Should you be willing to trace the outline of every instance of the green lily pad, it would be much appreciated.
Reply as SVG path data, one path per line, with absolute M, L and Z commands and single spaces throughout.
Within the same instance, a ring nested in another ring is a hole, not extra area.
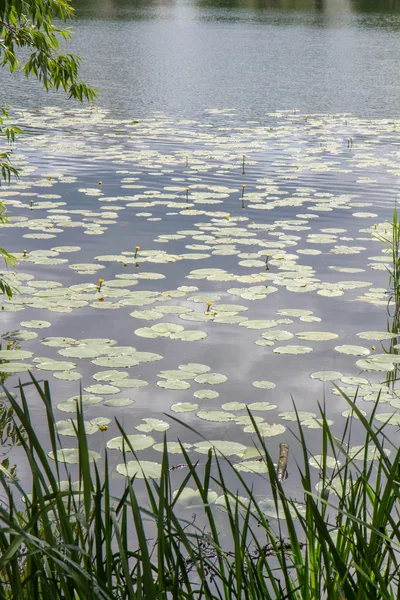
M 130 461 L 125 464 L 118 464 L 116 468 L 117 472 L 125 476 L 129 477 L 133 477 L 135 476 L 140 479 L 149 478 L 159 478 L 161 474 L 161 464 L 153 462 L 147 461 L 141 461 L 140 463 L 137 461 Z
M 186 381 L 182 380 L 174 379 L 167 379 L 165 380 L 161 380 L 157 382 L 157 385 L 162 388 L 166 389 L 175 390 L 185 390 L 190 388 L 190 383 Z
M 213 449 L 217 454 L 226 456 L 230 456 L 235 455 L 241 457 L 247 449 L 247 446 L 237 442 L 225 441 L 220 440 L 218 441 L 202 441 L 194 444 L 193 447 L 195 451 L 201 454 L 208 454 L 209 449 Z
M 248 406 L 249 410 L 254 411 L 267 411 L 275 409 L 277 406 L 268 402 L 256 402 L 248 404 Z
M 179 442 L 167 442 L 167 450 L 169 454 L 183 454 L 182 450 L 181 445 Z M 154 444 L 153 449 L 157 451 L 162 452 L 164 451 L 164 443 L 156 443 L 158 444 Z M 182 443 L 183 448 L 186 450 L 190 450 L 192 448 L 192 444 L 184 443 Z
M 221 408 L 224 410 L 231 411 L 238 411 L 243 410 L 247 407 L 245 403 L 237 402 L 227 402 L 229 403 L 224 403 Z
M 286 428 L 284 425 L 278 424 L 273 424 L 271 425 L 267 423 L 257 423 L 257 428 L 260 435 L 264 437 L 270 437 L 280 435 L 285 432 Z M 252 423 L 244 427 L 244 432 L 249 433 L 255 433 L 255 429 Z
M 77 421 L 72 419 L 65 420 L 59 421 L 56 424 L 57 433 L 61 435 L 72 436 L 76 436 L 75 427 L 77 428 Z M 90 435 L 98 431 L 98 426 L 88 421 L 84 421 L 85 434 Z
M 100 384 L 94 384 L 83 389 L 88 393 L 93 394 L 99 394 L 106 395 L 118 393 L 121 390 L 117 387 L 112 385 Z
M 185 487 L 181 492 L 178 497 L 176 501 L 185 507 L 191 508 L 195 508 L 200 507 L 204 505 L 202 497 L 200 491 L 189 487 Z M 207 492 L 207 500 L 208 504 L 213 504 L 218 497 L 218 494 L 214 491 L 209 489 Z M 177 489 L 173 494 L 174 499 L 177 497 L 178 491 Z
M 221 384 L 227 381 L 227 377 L 224 375 L 220 373 L 205 373 L 198 375 L 195 379 L 196 383 L 214 385 Z
M 144 423 L 135 427 L 136 429 L 143 432 L 149 433 L 153 431 L 163 432 L 169 429 L 170 427 L 169 423 L 156 418 L 143 418 Z
M 380 372 L 387 372 L 391 371 L 395 369 L 395 364 L 390 362 L 391 355 L 388 355 L 388 359 L 384 360 L 376 360 L 375 358 L 367 359 L 361 359 L 356 362 L 356 364 L 360 369 L 365 371 Z
M 268 469 L 266 464 L 264 461 L 254 460 L 246 460 L 248 461 L 241 462 L 233 466 L 235 469 L 241 472 L 255 473 L 260 474 L 264 474 L 268 473 Z
M 107 371 L 102 371 L 94 374 L 93 377 L 96 381 L 106 382 L 110 382 L 117 381 L 121 379 L 125 379 L 128 377 L 128 373 L 123 371 L 111 370 Z
M 367 356 L 370 354 L 370 350 L 367 348 L 361 346 L 351 345 L 344 345 L 340 346 L 337 346 L 333 349 L 338 352 L 344 354 L 356 356 Z
M 276 384 L 272 382 L 265 380 L 261 380 L 259 381 L 255 381 L 251 384 L 255 387 L 261 389 L 274 389 L 276 386 Z
M 343 373 L 336 371 L 319 371 L 311 374 L 310 377 L 313 379 L 317 379 L 321 381 L 334 381 L 342 378 L 343 377 Z
M 178 369 L 192 373 L 200 374 L 208 372 L 212 369 L 206 365 L 201 364 L 197 363 L 188 363 L 187 365 L 183 364 L 178 366 Z
M 306 420 L 309 420 L 317 416 L 316 415 L 316 414 L 312 412 L 304 411 L 298 411 L 296 416 L 296 411 L 286 411 L 288 412 L 283 412 L 278 415 L 281 419 L 295 422 L 298 419 L 302 422 Z
M 54 371 L 53 376 L 57 379 L 68 381 L 76 381 L 82 379 L 82 374 L 78 372 L 74 371 L 58 371 L 60 372 L 55 372 Z
M 173 412 L 192 412 L 198 409 L 198 404 L 194 403 L 187 403 L 189 402 L 184 403 L 180 402 L 182 403 L 177 403 L 172 405 L 170 408 Z
M 378 341 L 387 340 L 395 338 L 397 334 L 388 332 L 371 331 L 367 331 L 365 332 L 361 332 L 357 334 L 357 336 L 363 339 L 365 339 L 373 341 Z
M 136 451 L 142 450 L 148 448 L 154 444 L 155 440 L 151 436 L 143 435 L 127 435 L 126 437 L 129 442 L 128 443 L 123 436 L 119 436 L 112 439 L 107 442 L 107 448 L 112 449 L 116 449 L 122 451 L 129 452 L 131 451 L 129 444 L 132 446 L 133 450 Z
M 236 419 L 236 416 L 230 413 L 222 411 L 204 410 L 206 411 L 199 411 L 197 414 L 198 417 L 204 420 L 216 422 L 224 422 L 234 420 Z
M 328 332 L 323 332 L 320 331 L 316 332 L 301 332 L 296 334 L 297 337 L 303 340 L 308 341 L 326 341 L 334 339 L 339 337 L 337 334 Z
M 206 332 L 197 330 L 187 330 L 183 331 L 171 334 L 170 338 L 174 340 L 178 339 L 184 341 L 197 341 L 203 339 L 208 335 Z
M 76 364 L 71 362 L 63 361 L 55 361 L 48 358 L 48 361 L 38 362 L 36 365 L 37 368 L 41 370 L 58 371 L 69 371 L 76 368 Z
M 79 452 L 78 448 L 65 448 L 63 449 L 57 450 L 57 460 L 64 463 L 71 464 L 78 464 L 79 460 Z M 101 455 L 94 451 L 88 450 L 88 457 L 90 462 L 94 462 L 100 459 Z M 47 454 L 51 459 L 55 460 L 55 456 L 53 450 Z
M 283 346 L 275 348 L 272 352 L 279 354 L 292 354 L 290 355 L 305 354 L 310 353 L 314 350 L 311 348 L 306 346 L 286 345 L 288 346 Z
M 201 389 L 203 390 L 198 390 L 192 395 L 197 398 L 202 400 L 205 399 L 214 399 L 218 397 L 219 397 L 219 393 L 213 390 L 205 389 Z
M 111 398 L 113 399 L 109 399 L 104 402 L 104 406 L 113 407 L 121 407 L 133 405 L 135 401 L 133 399 L 129 398 Z
M 149 384 L 146 381 L 138 379 L 126 378 L 127 379 L 119 380 L 115 381 L 120 389 L 134 388 L 137 389 L 143 387 L 145 387 Z
M 70 347 L 59 350 L 58 353 L 63 356 L 71 358 L 97 358 L 99 355 L 104 354 L 104 349 L 101 350 L 92 346 L 78 346 L 74 347 Z
M 32 355 L 33 357 L 33 352 L 14 349 L 16 350 L 0 350 L 0 360 L 9 360 L 11 361 L 16 360 L 14 361 L 29 359 Z
M 283 330 L 272 330 L 274 331 L 270 331 L 262 333 L 261 336 L 263 339 L 273 341 L 285 341 L 293 338 L 294 336 L 293 334 L 287 331 Z
M 317 455 L 313 455 L 309 460 L 309 465 L 320 470 L 322 469 L 324 464 L 325 464 L 327 468 L 331 468 L 332 469 L 340 467 L 340 463 L 333 457 L 329 456 Z
M 19 324 L 23 327 L 38 329 L 50 327 L 51 323 L 47 321 L 37 320 L 32 320 L 30 321 L 23 321 Z
M 400 413 L 381 413 L 379 414 L 375 414 L 375 419 L 382 423 L 386 423 L 390 425 L 399 426 L 400 424 Z
M 315 429 L 322 428 L 323 426 L 323 420 L 319 418 L 315 418 L 306 419 L 301 422 L 302 426 L 304 426 L 310 429 Z M 326 419 L 326 422 L 328 426 L 332 426 L 334 422 L 332 420 Z
M 38 337 L 38 336 L 37 332 L 20 329 L 21 330 L 17 330 L 11 331 L 3 335 L 2 338 L 8 341 L 29 341 Z

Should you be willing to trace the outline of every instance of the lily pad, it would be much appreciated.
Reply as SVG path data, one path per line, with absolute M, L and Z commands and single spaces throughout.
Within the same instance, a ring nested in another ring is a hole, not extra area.
M 351 345 L 344 345 L 340 346 L 336 346 L 334 351 L 344 354 L 356 356 L 367 356 L 370 354 L 370 350 L 367 348 L 361 346 Z
M 153 431 L 163 432 L 169 429 L 170 427 L 169 423 L 156 418 L 143 418 L 144 423 L 137 426 L 136 425 L 136 429 L 143 432 L 149 433 Z
M 99 394 L 106 395 L 118 393 L 120 390 L 118 387 L 111 385 L 94 384 L 83 389 L 88 393 L 93 394 Z
M 255 381 L 251 384 L 255 387 L 261 389 L 274 389 L 276 386 L 276 384 L 272 382 L 265 380 L 258 380 L 260 381 Z
M 310 353 L 314 350 L 311 348 L 306 346 L 286 345 L 288 346 L 283 346 L 275 348 L 272 352 L 279 354 L 292 354 L 290 355 L 306 354 Z
M 317 379 L 321 381 L 334 381 L 342 378 L 343 377 L 343 373 L 336 371 L 319 371 L 311 374 L 310 377 L 313 379 Z
M 195 508 L 200 507 L 204 505 L 202 497 L 200 491 L 189 487 L 185 487 L 181 492 L 177 498 L 176 502 L 186 507 L 191 508 Z M 218 496 L 217 492 L 209 489 L 207 492 L 207 500 L 208 504 L 214 503 Z M 178 491 L 177 489 L 173 494 L 174 499 L 177 497 Z
M 227 377 L 224 375 L 220 373 L 205 373 L 197 376 L 195 379 L 196 382 L 201 384 L 205 384 L 214 385 L 221 384 L 227 381 Z
M 57 450 L 57 460 L 64 463 L 71 464 L 78 464 L 79 460 L 79 448 L 65 448 L 63 449 Z M 100 459 L 101 455 L 94 451 L 88 450 L 88 458 L 90 462 L 94 462 Z M 55 456 L 53 450 L 47 454 L 51 459 L 55 460 Z
M 202 400 L 205 399 L 214 399 L 218 397 L 219 397 L 219 393 L 213 390 L 204 389 L 202 390 L 198 390 L 192 395 L 197 398 Z
M 149 478 L 159 478 L 161 474 L 161 464 L 153 462 L 147 461 L 141 461 L 140 463 L 137 461 L 130 461 L 125 464 L 118 464 L 116 468 L 117 472 L 125 476 L 129 477 L 133 477 L 135 476 L 140 479 Z
M 125 452 L 131 452 L 129 445 L 130 444 L 135 452 L 141 450 L 148 448 L 154 444 L 155 440 L 151 436 L 143 435 L 127 435 L 126 437 L 129 442 L 129 444 L 128 443 L 123 436 L 119 436 L 112 439 L 107 442 L 107 448 L 121 450 L 119 451 L 125 450 Z
M 203 454 L 208 454 L 209 449 L 213 449 L 217 454 L 226 456 L 230 456 L 235 455 L 240 457 L 244 454 L 247 449 L 247 446 L 237 442 L 218 440 L 220 441 L 202 441 L 194 444 L 193 447 L 196 452 Z
M 198 404 L 194 403 L 190 403 L 186 402 L 187 403 L 178 403 L 174 404 L 169 408 L 174 412 L 179 412 L 177 413 L 184 412 L 192 412 L 198 409 Z
M 113 407 L 121 407 L 133 405 L 135 401 L 133 399 L 129 398 L 111 398 L 113 399 L 109 399 L 104 402 L 104 406 Z

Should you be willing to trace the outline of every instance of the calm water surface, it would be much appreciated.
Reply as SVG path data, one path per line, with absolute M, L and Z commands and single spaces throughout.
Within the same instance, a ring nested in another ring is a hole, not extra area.
M 330 255 L 331 246 L 311 246 L 322 250 L 320 255 L 301 255 L 301 263 L 313 268 L 323 283 L 357 279 L 369 282 L 371 293 L 388 285 L 385 271 L 370 268 L 370 258 L 382 251 L 361 229 L 388 219 L 399 190 L 397 167 L 399 141 L 395 121 L 398 116 L 400 6 L 395 3 L 334 1 L 235 3 L 223 2 L 76 2 L 75 35 L 69 49 L 83 57 L 82 77 L 100 91 L 97 106 L 107 111 L 107 126 L 97 123 L 90 112 L 85 125 L 74 121 L 74 108 L 59 94 L 44 94 L 36 83 L 0 73 L 0 103 L 26 109 L 40 109 L 47 104 L 69 109 L 68 122 L 59 117 L 34 122 L 27 111 L 23 117 L 25 128 L 42 146 L 21 141 L 15 150 L 36 168 L 23 190 L 15 186 L 3 194 L 14 217 L 55 217 L 64 210 L 92 210 L 86 221 L 104 220 L 103 236 L 84 235 L 83 229 L 65 229 L 51 239 L 24 239 L 25 229 L 12 228 L 2 236 L 2 244 L 12 252 L 47 250 L 60 245 L 78 245 L 81 249 L 75 256 L 65 255 L 71 263 L 92 263 L 95 256 L 131 251 L 136 244 L 147 250 L 163 249 L 176 254 L 201 250 L 187 250 L 185 245 L 205 243 L 200 238 L 173 239 L 166 244 L 154 241 L 158 236 L 198 228 L 203 235 L 227 215 L 247 218 L 246 224 L 275 224 L 277 237 L 259 234 L 264 241 L 284 238 L 288 252 L 311 247 L 306 237 L 328 228 L 343 229 L 334 244 L 362 246 L 357 255 Z M 215 255 L 206 260 L 184 260 L 169 264 L 146 264 L 145 269 L 166 274 L 163 281 L 140 281 L 136 288 L 163 292 L 184 285 L 197 285 L 202 293 L 221 293 L 221 302 L 247 305 L 250 319 L 274 319 L 279 308 L 305 308 L 322 318 L 321 324 L 296 322 L 281 327 L 292 332 L 319 330 L 338 333 L 340 339 L 326 342 L 299 342 L 315 349 L 308 355 L 282 357 L 254 344 L 261 332 L 243 327 L 184 322 L 173 313 L 162 320 L 207 331 L 207 339 L 183 345 L 168 339 L 146 340 L 134 335 L 134 330 L 154 323 L 130 319 L 131 306 L 102 312 L 87 307 L 63 315 L 30 308 L 2 315 L 2 333 L 19 327 L 20 320 L 49 319 L 52 328 L 22 347 L 60 360 L 55 348 L 45 348 L 38 343 L 43 336 L 105 337 L 165 356 L 162 363 L 146 363 L 129 373 L 149 381 L 149 386 L 136 392 L 134 408 L 107 409 L 89 406 L 85 417 L 118 416 L 130 434 L 143 417 L 164 417 L 174 402 L 193 402 L 193 389 L 178 393 L 156 386 L 158 370 L 175 369 L 181 362 L 201 362 L 228 376 L 218 399 L 203 401 L 200 408 L 218 411 L 224 402 L 271 401 L 279 409 L 261 414 L 267 422 L 279 423 L 278 412 L 292 409 L 292 395 L 301 410 L 317 411 L 317 403 L 326 397 L 332 418 L 344 424 L 345 401 L 330 395 L 331 386 L 310 379 L 310 372 L 332 368 L 357 376 L 356 358 L 334 352 L 335 344 L 372 345 L 355 337 L 362 330 L 386 330 L 385 308 L 354 300 L 369 289 L 357 289 L 341 297 L 291 293 L 283 288 L 263 301 L 249 302 L 226 292 L 237 283 L 212 283 L 187 280 L 189 271 L 199 268 L 219 268 L 241 275 L 260 270 L 238 267 L 238 255 Z M 204 214 L 189 216 L 155 202 L 151 207 L 125 209 L 127 197 L 142 193 L 165 193 L 165 187 L 177 186 L 180 203 L 186 186 L 230 187 L 224 202 L 205 208 Z M 121 263 L 106 263 L 106 270 L 90 277 L 77 274 L 66 265 L 46 266 L 25 264 L 19 268 L 39 279 L 57 281 L 64 286 L 95 281 L 100 276 L 109 281 L 122 272 Z M 245 183 L 247 195 L 267 186 L 266 177 L 284 199 L 303 192 L 313 198 L 304 206 L 277 204 L 272 212 L 240 205 L 240 188 Z M 211 439 L 235 440 L 250 445 L 250 436 L 235 423 L 200 421 L 194 412 L 184 414 L 184 420 Z M 79 383 L 51 379 L 56 405 L 79 391 Z M 40 195 L 35 202 L 46 199 L 46 193 L 59 196 L 66 206 L 30 211 L 27 203 L 32 192 Z M 315 199 L 326 194 L 336 198 L 342 194 L 355 195 L 346 205 L 327 212 Z M 87 360 L 77 360 L 84 387 L 95 383 L 91 376 L 101 369 Z M 200 151 L 207 169 L 186 168 L 184 157 Z M 128 123 L 134 118 L 144 122 L 155 115 L 154 128 L 138 134 Z M 93 436 L 93 448 L 98 450 L 119 431 L 111 425 L 106 437 Z M 278 388 L 266 393 L 251 386 L 254 380 L 273 380 Z M 332 272 L 331 265 L 364 268 L 365 272 L 354 275 Z M 169 437 L 193 441 L 190 434 L 173 422 Z M 340 116 L 337 125 L 313 114 L 347 113 L 366 121 Z M 43 408 L 32 393 L 31 406 L 40 429 L 43 421 Z M 122 151 L 154 152 L 148 163 L 142 157 L 124 159 Z M 123 188 L 123 177 L 137 177 L 138 190 Z M 83 194 L 82 189 L 97 189 L 100 179 L 102 198 Z M 302 158 L 316 156 L 323 167 L 301 163 Z M 284 222 L 291 219 L 310 227 L 306 232 Z M 318 432 L 309 431 L 310 442 L 319 450 Z M 152 448 L 142 455 L 150 461 L 160 457 Z M 106 217 L 114 205 L 123 207 L 117 217 Z M 51 189 L 43 188 L 43 178 L 53 173 Z M 240 165 L 243 152 L 249 163 L 244 177 Z M 171 303 L 196 308 L 190 301 L 172 299 Z M 268 441 L 276 455 L 280 436 Z M 60 174 L 77 177 L 76 183 L 63 182 Z M 232 146 L 224 159 L 223 135 Z M 292 112 L 281 117 L 269 113 L 288 109 Z M 278 131 L 277 139 L 270 139 L 269 126 Z M 234 109 L 213 114 L 206 109 Z M 237 245 L 242 254 L 254 250 Z M 373 373 L 371 380 L 378 383 L 382 377 Z M 57 412 L 57 419 L 69 418 L 65 413 Z M 349 138 L 354 138 L 354 148 L 348 148 Z M 365 211 L 373 216 L 351 216 Z M 204 131 L 210 136 L 202 143 Z
M 263 119 L 268 111 L 295 108 L 308 113 L 346 112 L 365 117 L 397 117 L 400 67 L 400 8 L 397 1 L 306 0 L 292 1 L 177 1 L 77 0 L 76 5 L 75 34 L 68 48 L 83 58 L 82 73 L 85 80 L 100 91 L 99 104 L 132 117 L 148 116 L 152 110 L 161 110 L 173 117 L 202 118 L 204 108 L 235 108 L 241 119 Z M 22 78 L 9 78 L 0 73 L 0 104 L 39 107 L 45 102 L 65 104 L 65 100 L 40 92 L 38 84 L 25 83 Z

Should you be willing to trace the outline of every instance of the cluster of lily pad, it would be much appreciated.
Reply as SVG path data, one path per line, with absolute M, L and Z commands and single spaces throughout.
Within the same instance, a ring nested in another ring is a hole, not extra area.
M 269 115 L 269 126 L 256 125 L 236 131 L 225 128 L 205 128 L 194 122 L 177 124 L 167 117 L 150 118 L 134 124 L 116 119 L 101 109 L 66 112 L 47 108 L 39 113 L 29 113 L 29 124 L 44 132 L 26 139 L 14 161 L 21 170 L 21 179 L 0 190 L 0 199 L 10 208 L 11 219 L 3 228 L 18 240 L 18 269 L 2 271 L 2 276 L 18 293 L 1 304 L 2 312 L 28 311 L 28 319 L 12 325 L 16 328 L 2 337 L 20 341 L 24 348 L 0 351 L 1 371 L 8 375 L 37 369 L 67 382 L 83 378 L 86 360 L 105 370 L 93 375 L 96 383 L 84 386 L 83 405 L 101 404 L 109 409 L 133 405 L 138 388 L 148 386 L 185 393 L 193 384 L 212 386 L 226 382 L 226 376 L 194 361 L 196 349 L 187 358 L 194 362 L 161 371 L 150 381 L 131 376 L 130 370 L 151 362 L 173 355 L 179 343 L 196 341 L 195 348 L 212 348 L 217 355 L 219 334 L 228 330 L 232 336 L 261 331 L 252 352 L 275 364 L 327 349 L 333 360 L 343 354 L 356 358 L 352 376 L 331 370 L 308 372 L 314 381 L 340 381 L 348 392 L 370 401 L 380 393 L 379 401 L 396 408 L 397 393 L 358 374 L 380 375 L 396 369 L 398 355 L 376 350 L 374 344 L 396 341 L 396 334 L 380 331 L 365 331 L 357 334 L 363 345 L 322 327 L 322 317 L 298 306 L 300 294 L 331 307 L 348 301 L 368 303 L 372 308 L 386 306 L 385 268 L 392 258 L 375 236 L 390 238 L 390 226 L 364 198 L 364 188 L 377 182 L 369 176 L 374 166 L 384 170 L 387 176 L 397 177 L 398 165 L 392 148 L 375 151 L 364 140 L 367 134 L 390 135 L 390 122 L 368 122 L 346 116 L 308 116 L 306 122 L 297 114 L 283 112 Z M 194 390 L 194 397 L 173 402 L 169 410 L 178 413 L 195 413 L 200 420 L 239 424 L 247 434 L 255 431 L 245 409 L 250 407 L 262 435 L 275 437 L 286 430 L 282 423 L 267 424 L 258 413 L 278 409 L 262 396 L 245 402 L 220 398 L 212 388 Z M 45 313 L 76 313 L 94 321 L 101 310 L 118 310 L 139 343 L 145 338 L 152 351 L 143 351 L 107 338 L 76 338 L 48 337 L 41 340 L 50 356 L 36 356 L 24 346 L 35 342 L 39 330 L 58 333 Z M 82 182 L 67 165 L 44 174 L 35 163 L 35 155 L 56 157 L 68 155 L 103 167 L 104 146 L 92 144 L 93 130 L 107 140 L 107 165 L 113 165 L 113 184 Z M 163 234 L 160 225 L 142 242 L 140 224 L 134 228 L 134 241 L 123 238 L 111 255 L 95 242 L 89 260 L 84 235 L 104 237 L 123 221 L 167 223 Z M 320 188 L 318 176 L 333 177 L 354 174 L 347 193 Z M 339 228 L 336 220 L 318 229 L 318 219 L 336 211 L 348 211 Z M 173 289 L 166 271 L 178 262 L 185 278 Z M 79 208 L 71 207 L 61 193 L 51 193 L 53 188 L 72 191 L 79 197 Z M 57 124 L 57 130 L 74 125 L 74 141 L 45 130 Z M 88 434 L 108 424 L 109 415 L 86 422 Z M 316 413 L 302 411 L 304 427 L 321 427 Z M 57 406 L 62 412 L 75 413 L 77 393 Z M 350 150 L 343 142 L 343 128 L 350 128 L 355 144 Z M 73 435 L 73 421 L 66 420 L 59 427 L 59 434 Z M 271 150 L 267 174 L 262 170 L 265 146 Z M 15 123 L 23 127 L 28 113 L 15 112 Z M 152 418 L 146 418 L 139 431 L 152 432 Z M 202 329 L 186 329 L 181 322 L 201 323 Z M 315 188 L 301 179 L 315 173 Z M 268 381 L 258 381 L 253 387 L 268 391 Z M 134 444 L 149 443 L 151 436 L 140 435 Z M 246 152 L 246 174 L 242 174 L 242 151 Z M 199 404 L 208 400 L 215 401 L 215 408 Z M 302 143 L 296 142 L 300 125 L 303 132 Z M 318 135 L 319 145 L 309 142 L 310 136 Z M 169 138 L 171 146 L 160 146 L 158 142 Z M 279 419 L 287 421 L 289 412 L 280 412 Z M 375 418 L 382 421 L 390 413 L 382 413 Z M 389 422 L 395 424 L 399 416 L 396 412 Z M 320 269 L 322 258 L 330 269 Z M 192 268 L 201 260 L 203 268 Z M 281 218 L 290 209 L 290 218 Z M 57 246 L 52 240 L 63 237 Z M 218 450 L 222 442 L 212 442 Z M 154 441 L 143 449 L 157 446 Z

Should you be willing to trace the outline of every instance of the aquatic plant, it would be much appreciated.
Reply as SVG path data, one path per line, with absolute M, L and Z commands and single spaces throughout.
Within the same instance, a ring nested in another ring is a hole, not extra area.
M 160 463 L 139 460 L 138 452 L 149 443 L 127 435 L 117 421 L 121 436 L 116 443 L 125 461 L 116 470 L 127 477 L 117 494 L 108 451 L 102 455 L 89 450 L 81 399 L 76 403 L 76 420 L 70 422 L 76 438 L 76 448 L 61 449 L 48 384 L 31 381 L 46 409 L 48 443 L 52 449 L 46 456 L 44 438 L 36 433 L 25 392 L 25 384 L 20 384 L 18 401 L 6 390 L 7 399 L 15 415 L 15 431 L 32 475 L 31 491 L 4 464 L 0 469 L 3 500 L 0 510 L 0 594 L 3 599 L 66 598 L 100 598 L 104 600 L 148 598 L 264 599 L 289 598 L 307 600 L 320 598 L 361 600 L 366 598 L 395 599 L 400 591 L 398 555 L 400 547 L 398 470 L 400 466 L 400 450 L 385 433 L 385 424 L 374 426 L 373 415 L 367 420 L 354 401 L 342 393 L 351 410 L 340 438 L 332 435 L 324 409 L 320 409 L 322 453 L 314 457 L 309 453 L 300 414 L 295 410 L 297 431 L 289 444 L 301 447 L 296 460 L 299 477 L 298 501 L 286 492 L 284 474 L 288 464 L 288 443 L 282 443 L 277 467 L 251 412 L 247 413 L 255 431 L 255 448 L 237 461 L 226 457 L 242 450 L 231 441 L 201 442 L 194 445 L 206 456 L 203 463 L 191 458 L 191 445 L 166 441 L 159 445 Z M 361 447 L 351 445 L 352 415 L 358 419 L 366 436 Z M 253 489 L 254 478 L 262 478 L 265 492 L 259 496 Z M 179 485 L 174 490 L 175 474 L 182 472 Z M 179 464 L 172 460 L 175 450 L 180 454 Z M 130 451 L 135 459 L 127 461 L 126 453 Z M 226 468 L 231 474 L 228 488 Z M 62 465 L 73 464 L 73 470 Z

